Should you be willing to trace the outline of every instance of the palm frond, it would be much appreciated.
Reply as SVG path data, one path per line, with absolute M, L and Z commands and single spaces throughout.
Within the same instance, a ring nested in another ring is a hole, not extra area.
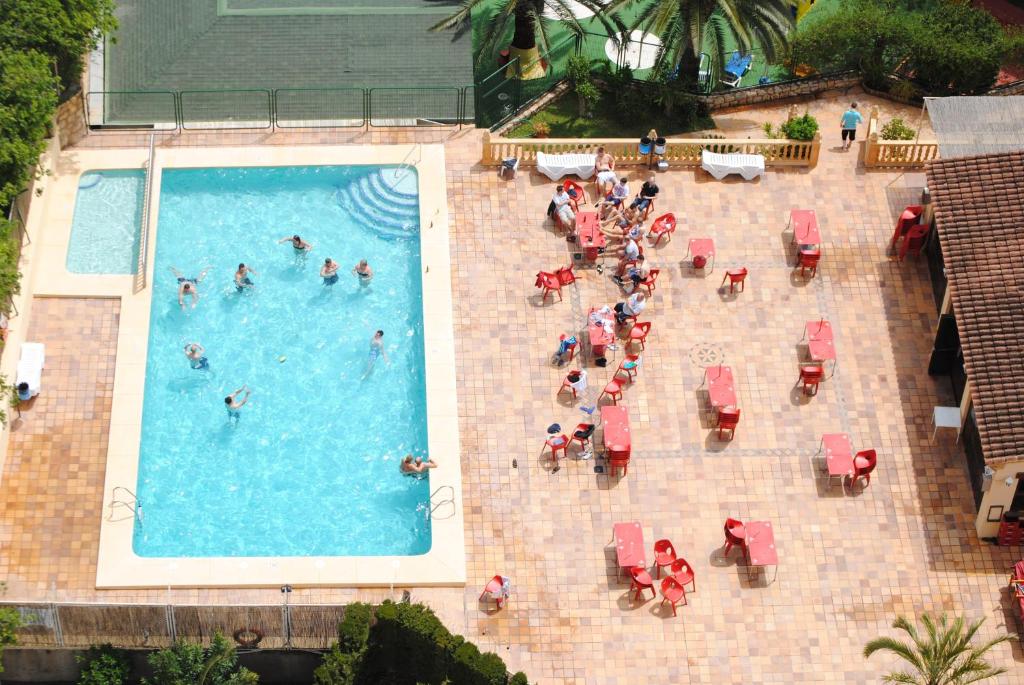
M 897 672 L 883 676 L 881 681 L 888 683 L 897 683 L 903 685 L 926 685 L 923 681 L 909 673 L 905 672 Z
M 432 32 L 437 32 L 455 29 L 470 23 L 472 11 L 477 5 L 481 4 L 485 0 L 462 0 L 459 9 L 452 14 L 431 26 L 428 30 Z

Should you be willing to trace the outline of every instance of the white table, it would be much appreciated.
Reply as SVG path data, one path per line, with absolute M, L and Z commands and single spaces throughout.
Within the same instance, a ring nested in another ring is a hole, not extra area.
M 943 428 L 954 429 L 956 432 L 956 442 L 958 442 L 962 426 L 960 408 L 958 407 L 948 407 L 934 406 L 933 421 L 934 426 L 931 441 L 933 443 L 938 429 Z

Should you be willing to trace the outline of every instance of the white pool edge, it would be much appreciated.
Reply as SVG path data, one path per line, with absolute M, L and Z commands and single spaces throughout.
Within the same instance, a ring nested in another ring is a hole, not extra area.
M 443 505 L 437 511 L 450 517 L 433 519 L 431 551 L 419 556 L 150 558 L 136 555 L 132 548 L 133 517 L 127 509 L 110 507 L 114 487 L 136 490 L 151 297 L 149 288 L 133 295 L 130 276 L 93 276 L 67 273 L 64 263 L 79 175 L 89 170 L 141 168 L 147 152 L 139 149 L 70 151 L 61 155 L 46 197 L 47 224 L 32 275 L 35 297 L 118 297 L 121 305 L 108 452 L 96 577 L 96 589 L 273 587 L 282 585 L 348 587 L 401 586 L 461 586 L 466 580 L 449 243 L 444 154 L 443 145 L 358 146 L 185 148 L 159 149 L 156 156 L 148 251 L 148 282 L 153 283 L 160 181 L 163 168 L 341 165 L 391 165 L 415 161 L 419 189 L 428 449 L 440 465 L 430 473 L 430 492 L 453 498 L 455 506 Z

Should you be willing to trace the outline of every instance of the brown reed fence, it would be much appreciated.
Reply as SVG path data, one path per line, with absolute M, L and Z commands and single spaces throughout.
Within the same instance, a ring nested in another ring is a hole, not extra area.
M 23 647 L 78 648 L 107 643 L 124 648 L 159 648 L 169 646 L 178 640 L 208 644 L 215 633 L 220 632 L 242 648 L 299 649 L 327 649 L 337 638 L 337 628 L 344 615 L 345 607 L 340 605 L 274 605 L 240 606 L 23 603 L 4 602 L 0 605 L 14 608 L 21 616 L 22 626 L 17 630 L 18 644 Z

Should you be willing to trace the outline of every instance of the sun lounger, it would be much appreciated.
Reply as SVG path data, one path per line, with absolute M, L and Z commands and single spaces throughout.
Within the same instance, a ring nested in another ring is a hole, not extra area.
M 753 57 L 751 54 L 741 56 L 738 51 L 733 53 L 732 57 L 723 69 L 724 74 L 721 82 L 731 87 L 738 86 L 743 77 L 750 69 L 752 65 Z
M 45 363 L 45 345 L 41 343 L 24 343 L 21 348 L 21 357 L 17 365 L 16 386 L 22 383 L 28 383 L 31 397 L 37 395 L 41 388 L 41 373 Z
M 575 153 L 561 154 L 549 154 L 538 151 L 537 156 L 537 170 L 546 175 L 552 180 L 558 180 L 564 176 L 574 174 L 584 179 L 591 177 L 594 172 L 596 164 L 596 155 Z
M 740 174 L 745 180 L 751 180 L 758 176 L 763 175 L 765 168 L 764 155 L 734 153 L 722 154 L 702 150 L 702 168 L 707 171 L 718 180 L 722 180 L 725 176 L 735 173 Z

